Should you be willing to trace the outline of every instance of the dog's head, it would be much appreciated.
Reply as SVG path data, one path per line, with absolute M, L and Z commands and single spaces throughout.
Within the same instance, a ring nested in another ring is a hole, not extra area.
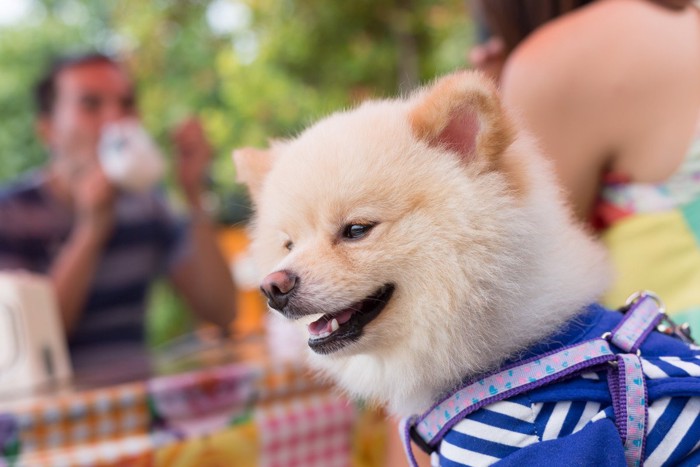
M 248 185 L 257 212 L 253 226 L 254 253 L 264 275 L 261 286 L 271 308 L 306 327 L 309 345 L 318 364 L 346 379 L 345 385 L 366 397 L 376 395 L 360 387 L 379 384 L 369 367 L 384 368 L 383 377 L 391 378 L 389 368 L 410 371 L 418 386 L 434 377 L 419 368 L 435 364 L 443 374 L 432 383 L 444 385 L 470 371 L 484 368 L 533 337 L 534 325 L 514 330 L 513 307 L 526 305 L 523 296 L 538 287 L 526 276 L 539 273 L 541 250 L 551 241 L 556 252 L 558 240 L 540 240 L 537 231 L 545 223 L 569 222 L 556 199 L 556 189 L 535 186 L 545 182 L 530 174 L 544 167 L 528 143 L 518 142 L 517 133 L 504 112 L 492 84 L 476 74 L 461 72 L 446 77 L 406 99 L 369 102 L 352 111 L 334 114 L 312 126 L 295 139 L 276 143 L 268 150 L 243 149 L 234 153 L 239 179 Z M 540 219 L 548 211 L 542 202 L 553 206 L 552 220 Z M 518 341 L 493 349 L 502 338 Z M 459 359 L 453 356 L 458 345 Z

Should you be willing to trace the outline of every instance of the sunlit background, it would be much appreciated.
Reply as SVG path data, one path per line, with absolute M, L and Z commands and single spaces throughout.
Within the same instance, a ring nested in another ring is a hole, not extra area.
M 217 153 L 212 170 L 212 187 L 220 202 L 219 217 L 224 222 L 238 221 L 242 215 L 229 156 L 232 148 L 248 145 L 264 146 L 269 138 L 289 137 L 319 117 L 367 98 L 405 92 L 439 74 L 465 66 L 465 56 L 473 36 L 465 0 L 364 0 L 342 1 L 305 0 L 164 0 L 107 2 L 84 0 L 0 0 L 0 183 L 44 161 L 46 154 L 34 135 L 31 86 L 48 61 L 55 53 L 94 50 L 115 54 L 127 62 L 137 82 L 142 119 L 167 152 L 169 128 L 191 113 L 200 116 Z

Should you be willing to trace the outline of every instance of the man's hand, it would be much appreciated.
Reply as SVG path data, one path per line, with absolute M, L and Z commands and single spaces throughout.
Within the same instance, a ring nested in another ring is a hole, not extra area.
M 97 135 L 77 127 L 71 131 L 65 130 L 62 138 L 55 140 L 53 150 L 56 154 L 52 162 L 53 172 L 58 178 L 63 191 L 68 195 L 76 213 L 76 227 L 87 227 L 95 233 L 100 233 L 101 238 L 105 237 L 111 230 L 114 220 L 114 204 L 117 192 L 116 187 L 107 178 L 100 165 L 97 153 L 98 142 Z
M 235 311 L 235 290 L 229 268 L 218 247 L 216 225 L 201 212 L 201 198 L 204 182 L 212 155 L 212 149 L 198 120 L 191 118 L 179 125 L 171 134 L 175 148 L 177 177 L 193 215 L 189 233 L 191 244 L 190 253 L 171 270 L 170 278 L 174 286 L 194 311 L 203 318 L 224 328 L 229 326 Z
M 104 237 L 112 230 L 115 215 L 114 206 L 117 191 L 115 187 L 106 177 L 99 164 L 95 162 L 91 164 L 86 164 L 74 175 L 71 187 L 76 214 L 76 219 L 78 227 L 87 227 Z
M 190 118 L 178 125 L 172 133 L 172 138 L 175 149 L 177 178 L 190 206 L 199 209 L 203 185 L 212 156 L 212 149 L 207 139 L 201 124 L 196 118 Z
M 67 242 L 62 247 L 50 270 L 50 275 L 53 281 L 65 329 L 69 334 L 74 330 L 80 318 L 94 273 L 105 244 L 113 230 L 115 218 L 115 208 L 116 188 L 108 181 L 98 162 L 83 161 L 83 164 L 73 166 L 70 175 L 66 180 L 68 184 L 67 189 L 72 199 L 76 216 L 76 220 Z

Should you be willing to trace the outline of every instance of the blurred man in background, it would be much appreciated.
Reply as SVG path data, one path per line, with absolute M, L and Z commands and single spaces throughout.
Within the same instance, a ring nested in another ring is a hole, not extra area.
M 157 189 L 135 192 L 123 191 L 107 178 L 98 158 L 98 144 L 106 124 L 138 117 L 134 86 L 129 75 L 119 63 L 104 55 L 89 54 L 58 60 L 36 86 L 37 130 L 51 157 L 45 166 L 0 189 L 0 269 L 22 269 L 48 275 L 54 285 L 74 364 L 80 366 L 82 359 L 93 360 L 99 348 L 112 355 L 136 348 L 138 353 L 145 348 L 144 317 L 149 285 L 164 273 L 194 311 L 203 318 L 222 327 L 230 324 L 234 311 L 234 288 L 229 270 L 217 247 L 214 227 L 202 206 L 203 181 L 211 156 L 211 149 L 198 122 L 194 120 L 187 121 L 173 132 L 178 181 L 189 211 L 189 220 L 178 220 Z

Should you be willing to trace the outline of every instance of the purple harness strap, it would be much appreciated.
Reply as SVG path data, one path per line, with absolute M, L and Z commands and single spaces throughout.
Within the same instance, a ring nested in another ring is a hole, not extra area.
M 624 318 L 611 332 L 610 342 L 626 352 L 631 353 L 637 352 L 641 344 L 652 330 L 664 319 L 665 313 L 660 301 L 656 296 L 647 292 L 635 294 L 631 299 L 633 306 L 626 314 Z
M 480 378 L 473 380 L 435 405 L 421 416 L 405 417 L 400 426 L 401 436 L 409 462 L 414 467 L 418 467 L 411 446 L 411 439 L 426 452 L 434 452 L 445 434 L 468 415 L 485 406 L 557 381 L 567 376 L 606 362 L 612 363 L 609 380 L 617 426 L 623 442 L 628 466 L 638 466 L 642 464 L 647 422 L 647 408 L 646 385 L 639 356 L 628 352 L 637 352 L 642 342 L 664 317 L 663 309 L 658 306 L 660 302 L 653 294 L 641 293 L 636 297 L 622 320 L 614 330 L 600 337 L 553 351 L 504 368 Z M 611 349 L 610 342 L 626 353 L 617 354 Z
M 640 466 L 642 462 L 646 437 L 647 415 L 647 392 L 645 379 L 640 358 L 636 355 L 630 354 L 617 354 L 617 370 L 611 367 L 608 380 L 613 402 L 616 426 L 623 442 L 625 453 L 625 458 L 628 466 Z

